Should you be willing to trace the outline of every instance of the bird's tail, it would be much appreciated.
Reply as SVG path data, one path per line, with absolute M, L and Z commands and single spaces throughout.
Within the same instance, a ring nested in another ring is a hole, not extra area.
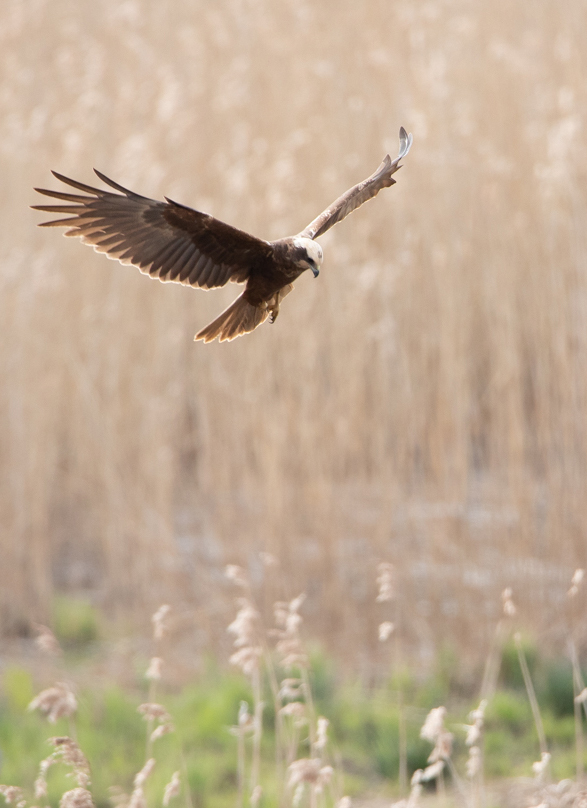
M 267 309 L 251 305 L 244 297 L 244 292 L 223 312 L 213 321 L 195 335 L 194 340 L 202 340 L 206 343 L 212 341 L 218 337 L 220 342 L 232 340 L 239 336 L 252 331 L 266 320 L 269 313 Z

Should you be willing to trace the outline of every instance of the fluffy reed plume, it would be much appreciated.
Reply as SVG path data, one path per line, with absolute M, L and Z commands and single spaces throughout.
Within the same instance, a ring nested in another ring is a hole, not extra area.
M 273 633 L 277 638 L 276 649 L 279 653 L 281 666 L 287 670 L 295 669 L 308 670 L 308 657 L 301 639 L 300 630 L 302 619 L 299 610 L 307 597 L 304 592 L 287 603 L 279 602 L 274 605 L 274 613 L 277 630 Z
M 525 780 L 514 780 L 509 786 L 505 793 L 507 806 L 514 808 L 521 806 L 529 806 L 529 808 L 587 808 L 587 791 L 584 784 L 574 782 L 569 779 L 565 779 L 558 782 L 545 785 L 535 780 L 523 779 Z
M 321 758 L 303 758 L 292 762 L 288 768 L 288 777 L 287 786 L 289 790 L 293 791 L 293 806 L 301 805 L 305 791 L 309 790 L 309 804 L 311 808 L 315 808 L 326 786 L 330 784 L 334 769 L 329 765 L 323 765 Z
M 257 674 L 260 667 L 263 650 L 259 635 L 259 615 L 249 598 L 238 598 L 239 608 L 235 619 L 228 627 L 227 631 L 235 636 L 233 644 L 238 650 L 233 653 L 230 658 L 230 663 L 241 669 L 246 676 L 251 677 Z
M 453 735 L 446 728 L 444 724 L 446 713 L 445 707 L 441 706 L 431 710 L 427 716 L 425 722 L 420 731 L 420 737 L 434 744 L 434 748 L 428 758 L 429 765 L 419 775 L 418 782 L 425 782 L 435 779 L 437 783 L 437 789 L 440 793 L 444 793 L 443 771 L 449 760 L 452 752 Z
M 153 741 L 161 737 L 174 731 L 174 726 L 170 715 L 162 705 L 155 703 L 143 703 L 136 709 L 148 723 L 148 733 L 149 749 Z
M 432 743 L 435 743 L 439 737 L 444 733 L 444 721 L 446 714 L 446 708 L 441 706 L 430 710 L 420 731 L 420 737 Z
M 34 624 L 34 629 L 38 632 L 35 641 L 36 646 L 44 653 L 55 656 L 63 654 L 60 644 L 52 631 L 48 627 L 41 624 Z
M 379 603 L 390 601 L 393 599 L 395 593 L 394 580 L 394 565 L 388 562 L 380 562 L 378 565 L 378 575 L 376 581 L 378 588 L 378 593 L 376 598 L 376 602 Z
M 570 598 L 576 597 L 580 589 L 583 582 L 585 574 L 583 568 L 577 568 L 572 576 L 571 585 L 567 593 Z
M 63 717 L 70 718 L 74 716 L 77 710 L 77 701 L 72 689 L 67 683 L 57 683 L 57 684 L 40 692 L 28 705 L 29 710 L 37 710 L 44 715 L 50 723 L 56 723 L 57 720 Z
M 159 608 L 152 616 L 153 632 L 153 636 L 156 641 L 161 640 L 169 630 L 168 618 L 172 608 L 166 604 L 162 604 Z
M 47 781 L 47 773 L 50 767 L 60 761 L 71 768 L 71 774 L 77 783 L 77 787 L 66 792 L 60 797 L 60 808 L 93 808 L 93 798 L 88 789 L 90 782 L 90 766 L 85 756 L 78 745 L 72 738 L 64 736 L 50 738 L 50 742 L 54 748 L 53 754 L 41 761 L 39 768 L 39 773 L 34 783 L 34 791 L 36 799 L 46 799 L 48 794 Z
M 545 779 L 551 759 L 550 753 L 546 752 L 541 753 L 541 759 L 537 761 L 532 764 L 532 770 L 535 776 L 539 781 L 543 781 Z
M 90 766 L 85 756 L 76 742 L 72 739 L 66 736 L 52 737 L 49 742 L 56 748 L 53 754 L 53 759 L 57 762 L 61 761 L 72 769 L 72 775 L 80 788 L 86 788 L 90 783 Z
M 162 666 L 163 662 L 162 658 L 158 657 L 152 657 L 150 661 L 149 667 L 145 673 L 145 678 L 148 680 L 153 680 L 158 681 L 161 679 L 162 671 Z
M 513 595 L 512 590 L 509 586 L 508 588 L 504 589 L 501 596 L 502 598 L 503 612 L 506 617 L 515 617 L 517 610 L 512 598 Z
M 466 735 L 465 743 L 469 748 L 469 752 L 466 767 L 466 774 L 471 782 L 472 808 L 477 808 L 484 803 L 484 784 L 483 767 L 482 736 L 484 725 L 485 710 L 487 706 L 487 699 L 482 699 L 478 707 L 469 713 L 469 718 L 473 722 L 469 725 L 465 725 Z
M 313 746 L 314 749 L 321 753 L 323 752 L 326 746 L 328 738 L 327 737 L 329 722 L 327 718 L 320 716 L 317 720 L 317 724 L 316 739 Z
M 60 808 L 93 808 L 94 805 L 92 796 L 90 792 L 83 788 L 78 787 L 63 793 L 59 803 Z
M 385 642 L 389 639 L 393 632 L 395 627 L 391 621 L 385 621 L 380 623 L 378 629 L 378 636 L 380 642 Z
M 477 746 L 481 740 L 481 736 L 484 725 L 484 717 L 487 704 L 487 699 L 482 699 L 477 709 L 470 712 L 468 717 L 472 720 L 472 724 L 463 726 L 467 733 L 465 742 L 468 747 Z
M 155 758 L 149 758 L 145 763 L 141 770 L 136 774 L 133 783 L 134 787 L 129 799 L 127 808 L 147 808 L 144 792 L 144 786 L 147 780 L 150 776 L 156 763 Z
M 22 788 L 16 786 L 6 785 L 0 785 L 0 792 L 3 796 L 7 805 L 14 805 L 18 808 L 24 808 L 26 805 L 26 801 L 23 796 Z

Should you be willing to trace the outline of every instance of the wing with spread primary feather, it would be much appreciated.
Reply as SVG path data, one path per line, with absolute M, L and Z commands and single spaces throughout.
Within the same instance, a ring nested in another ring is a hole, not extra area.
M 365 180 L 348 190 L 325 210 L 302 231 L 299 236 L 313 239 L 317 238 L 343 219 L 357 208 L 376 195 L 382 188 L 391 186 L 397 181 L 391 177 L 401 166 L 399 161 L 407 155 L 412 144 L 412 134 L 408 135 L 405 129 L 401 126 L 400 133 L 400 147 L 398 157 L 392 160 L 388 154 L 375 173 Z
M 45 222 L 40 226 L 61 226 L 70 228 L 64 235 L 80 237 L 83 242 L 123 264 L 135 265 L 144 273 L 164 281 L 171 281 L 206 289 L 222 286 L 229 282 L 243 283 L 248 279 L 251 268 L 261 259 L 271 256 L 272 248 L 270 244 L 229 225 L 209 215 L 167 199 L 161 202 L 136 194 L 96 171 L 97 177 L 120 193 L 94 188 L 53 172 L 56 178 L 84 194 L 76 194 L 35 188 L 41 194 L 69 203 L 62 205 L 36 205 L 35 209 L 69 217 Z

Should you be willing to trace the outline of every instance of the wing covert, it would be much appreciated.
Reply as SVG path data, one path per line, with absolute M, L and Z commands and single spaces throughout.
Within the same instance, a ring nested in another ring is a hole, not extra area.
M 135 265 L 144 273 L 165 282 L 170 281 L 207 289 L 223 286 L 230 281 L 240 283 L 247 281 L 251 267 L 260 259 L 273 253 L 270 244 L 229 225 L 209 215 L 167 199 L 161 202 L 134 193 L 95 170 L 99 179 L 120 193 L 94 188 L 53 172 L 55 178 L 84 193 L 75 194 L 36 188 L 39 193 L 69 203 L 61 205 L 34 205 L 35 209 L 68 216 L 43 223 L 39 226 L 62 226 L 70 228 L 64 235 L 79 237 L 85 243 L 123 264 Z

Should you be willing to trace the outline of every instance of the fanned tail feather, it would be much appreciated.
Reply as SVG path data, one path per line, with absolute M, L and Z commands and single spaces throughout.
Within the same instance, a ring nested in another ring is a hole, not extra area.
M 195 335 L 194 341 L 202 340 L 206 343 L 210 342 L 218 337 L 220 342 L 233 340 L 237 337 L 252 331 L 266 320 L 269 314 L 268 310 L 251 305 L 244 297 L 244 292 L 223 312 L 213 321 Z

